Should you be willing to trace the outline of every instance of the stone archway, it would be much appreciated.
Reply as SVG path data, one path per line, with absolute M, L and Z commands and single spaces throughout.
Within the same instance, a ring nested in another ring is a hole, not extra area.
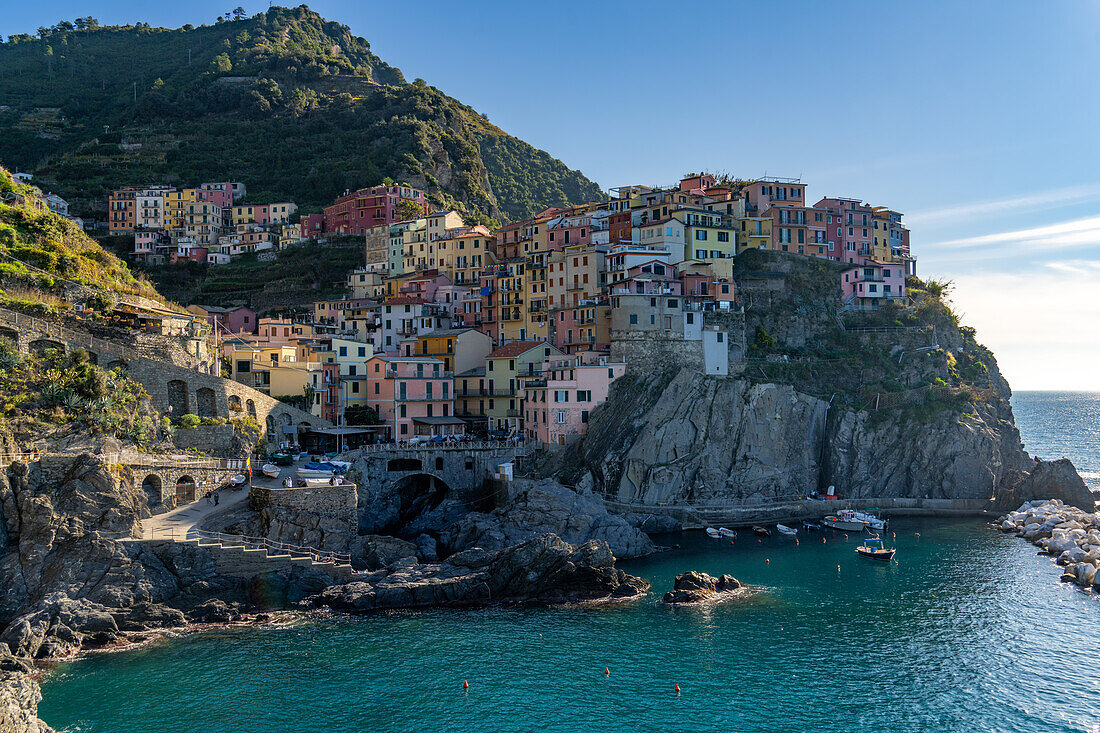
M 273 416 L 269 414 L 265 419 L 266 427 L 269 438 L 275 438 L 276 428 L 275 420 Z
M 444 460 L 442 456 L 440 456 L 435 458 L 434 465 L 436 471 L 442 471 L 444 468 Z
M 33 354 L 40 355 L 50 350 L 56 350 L 65 353 L 66 349 L 63 343 L 52 339 L 44 338 L 39 338 L 30 342 L 29 347 L 29 351 Z
M 451 491 L 450 487 L 440 478 L 431 474 L 419 472 L 406 475 L 396 481 L 393 494 L 399 499 L 399 507 L 387 530 L 398 534 L 418 517 L 437 508 Z
M 167 384 L 167 397 L 169 410 L 177 420 L 181 416 L 190 412 L 188 389 L 187 383 L 181 380 L 170 380 Z
M 19 340 L 19 333 L 17 330 L 5 327 L 0 327 L 0 338 L 5 338 L 10 340 L 17 345 Z
M 278 424 L 283 426 L 287 426 L 292 424 L 292 418 L 289 413 L 284 412 L 277 415 Z
M 88 361 L 92 364 L 98 366 L 99 364 L 99 357 L 97 353 L 93 351 L 85 349 L 88 357 Z
M 156 474 L 148 474 L 142 481 L 141 488 L 146 495 L 149 506 L 159 505 L 164 499 L 163 492 L 163 482 L 160 476 Z
M 177 502 L 181 504 L 195 501 L 196 497 L 196 482 L 190 475 L 183 475 L 178 478 L 176 482 L 175 494 Z
M 242 402 L 240 396 L 232 394 L 228 396 L 228 408 L 231 413 L 238 413 L 242 412 Z
M 201 417 L 217 417 L 217 409 L 216 396 L 214 390 L 208 387 L 203 387 L 196 390 L 195 394 L 196 400 L 196 414 Z
M 129 367 L 128 363 L 123 360 L 114 360 L 109 362 L 107 366 L 108 370 L 118 369 L 124 371 L 128 371 Z
M 250 417 L 255 418 L 257 417 L 257 413 L 255 403 L 253 399 L 247 399 L 246 402 L 247 413 Z

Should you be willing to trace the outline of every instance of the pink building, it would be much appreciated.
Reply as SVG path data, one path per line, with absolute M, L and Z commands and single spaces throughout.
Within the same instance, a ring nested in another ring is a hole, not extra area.
M 322 235 L 324 230 L 324 215 L 320 213 L 312 213 L 301 218 L 302 232 L 303 239 L 316 238 Z
M 526 437 L 550 445 L 563 445 L 586 432 L 591 411 L 607 399 L 611 383 L 625 374 L 626 365 L 622 363 L 609 363 L 605 355 L 590 352 L 569 357 L 544 361 L 542 377 L 523 380 L 524 398 L 524 430 Z
M 366 362 L 366 403 L 376 410 L 380 419 L 391 428 L 393 437 L 405 441 L 411 437 L 460 434 L 464 433 L 464 421 L 454 416 L 453 394 L 453 373 L 445 370 L 445 363 L 438 359 L 427 357 L 376 355 Z
M 859 308 L 873 308 L 885 300 L 904 298 L 905 263 L 882 263 L 867 261 L 842 273 L 843 304 Z
M 833 197 L 826 197 L 817 202 L 813 207 L 827 211 L 826 230 L 826 238 L 829 258 L 848 264 L 856 264 L 873 257 L 872 245 L 874 225 L 874 210 L 857 199 Z
M 233 202 L 243 194 L 243 184 L 228 182 L 201 183 L 198 190 L 198 197 L 200 201 L 213 203 L 224 209 L 232 206 Z M 238 189 L 241 193 L 237 193 Z

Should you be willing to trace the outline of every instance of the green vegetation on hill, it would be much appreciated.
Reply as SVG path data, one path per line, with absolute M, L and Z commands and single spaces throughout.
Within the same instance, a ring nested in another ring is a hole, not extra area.
M 347 27 L 325 20 L 305 6 L 272 9 L 249 18 L 167 30 L 146 25 L 99 27 L 87 20 L 40 29 L 39 36 L 15 35 L 0 45 L 0 97 L 10 109 L 0 111 L 0 160 L 38 173 L 84 211 L 103 210 L 109 189 L 153 182 L 189 186 L 203 180 L 244 180 L 252 200 L 296 200 L 307 210 L 316 210 L 345 190 L 376 184 L 386 177 L 424 187 L 438 206 L 455 206 L 476 220 L 517 218 L 547 206 L 596 199 L 601 191 L 591 181 L 543 152 L 501 131 L 472 109 L 418 80 L 408 84 L 400 72 L 373 55 L 366 40 L 352 35 Z
M 344 294 L 347 272 L 363 264 L 362 240 L 357 246 L 335 246 L 307 243 L 280 251 L 272 262 L 259 262 L 255 254 L 245 255 L 225 265 L 209 266 L 204 264 L 168 265 L 149 268 L 145 271 L 166 296 L 177 302 L 222 306 L 247 305 L 263 312 L 275 310 L 283 311 L 307 305 L 313 301 L 337 297 Z
M 746 340 L 750 362 L 745 374 L 751 379 L 792 384 L 799 390 L 852 407 L 886 405 L 906 410 L 914 419 L 929 420 L 944 410 L 966 413 L 974 402 L 990 398 L 1004 387 L 991 352 L 976 341 L 973 328 L 961 327 L 947 299 L 949 285 L 912 278 L 907 281 L 908 301 L 887 303 L 872 311 L 838 315 L 840 265 L 829 261 L 750 249 L 738 256 L 736 266 L 741 298 L 745 305 Z M 782 273 L 782 287 L 774 290 L 746 288 L 746 279 L 761 272 Z
M 0 303 L 17 307 L 68 307 L 66 297 L 77 285 L 94 291 L 87 305 L 105 305 L 120 295 L 136 295 L 160 300 L 159 294 L 147 282 L 137 279 L 123 262 L 86 236 L 74 222 L 49 211 L 33 187 L 17 183 L 6 169 L 0 168 L 0 288 Z
M 78 348 L 68 355 L 55 350 L 26 357 L 20 355 L 11 340 L 0 338 L 0 437 L 22 446 L 43 438 L 55 439 L 84 432 L 94 435 L 107 435 L 145 446 L 157 436 L 153 415 L 147 406 L 147 394 L 141 385 L 118 370 L 106 371 L 89 362 L 87 352 Z

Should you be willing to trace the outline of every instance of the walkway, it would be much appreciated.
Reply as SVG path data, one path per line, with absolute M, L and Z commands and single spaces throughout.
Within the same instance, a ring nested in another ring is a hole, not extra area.
M 215 514 L 236 508 L 248 498 L 249 493 L 246 488 L 232 490 L 222 490 L 217 507 L 203 498 L 180 507 L 172 511 L 142 520 L 142 539 L 169 539 L 182 540 L 186 538 L 189 531 L 200 524 L 205 519 Z M 280 487 L 283 478 L 294 475 L 295 466 L 283 468 L 278 479 L 270 479 L 257 471 L 254 475 L 253 482 L 256 486 Z
M 142 539 L 171 539 L 180 540 L 185 539 L 190 530 L 211 515 L 237 507 L 248 498 L 248 491 L 243 488 L 234 490 L 226 490 L 222 492 L 217 506 L 203 498 L 180 507 L 172 511 L 142 520 Z

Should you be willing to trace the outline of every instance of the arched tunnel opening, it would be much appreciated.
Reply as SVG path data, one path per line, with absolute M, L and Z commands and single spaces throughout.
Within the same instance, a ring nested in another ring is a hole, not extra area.
M 394 518 L 387 529 L 389 533 L 399 536 L 408 534 L 408 528 L 421 516 L 437 508 L 449 494 L 450 488 L 444 481 L 435 476 L 424 473 L 414 473 L 403 477 L 396 482 L 394 493 L 399 499 L 399 507 Z

